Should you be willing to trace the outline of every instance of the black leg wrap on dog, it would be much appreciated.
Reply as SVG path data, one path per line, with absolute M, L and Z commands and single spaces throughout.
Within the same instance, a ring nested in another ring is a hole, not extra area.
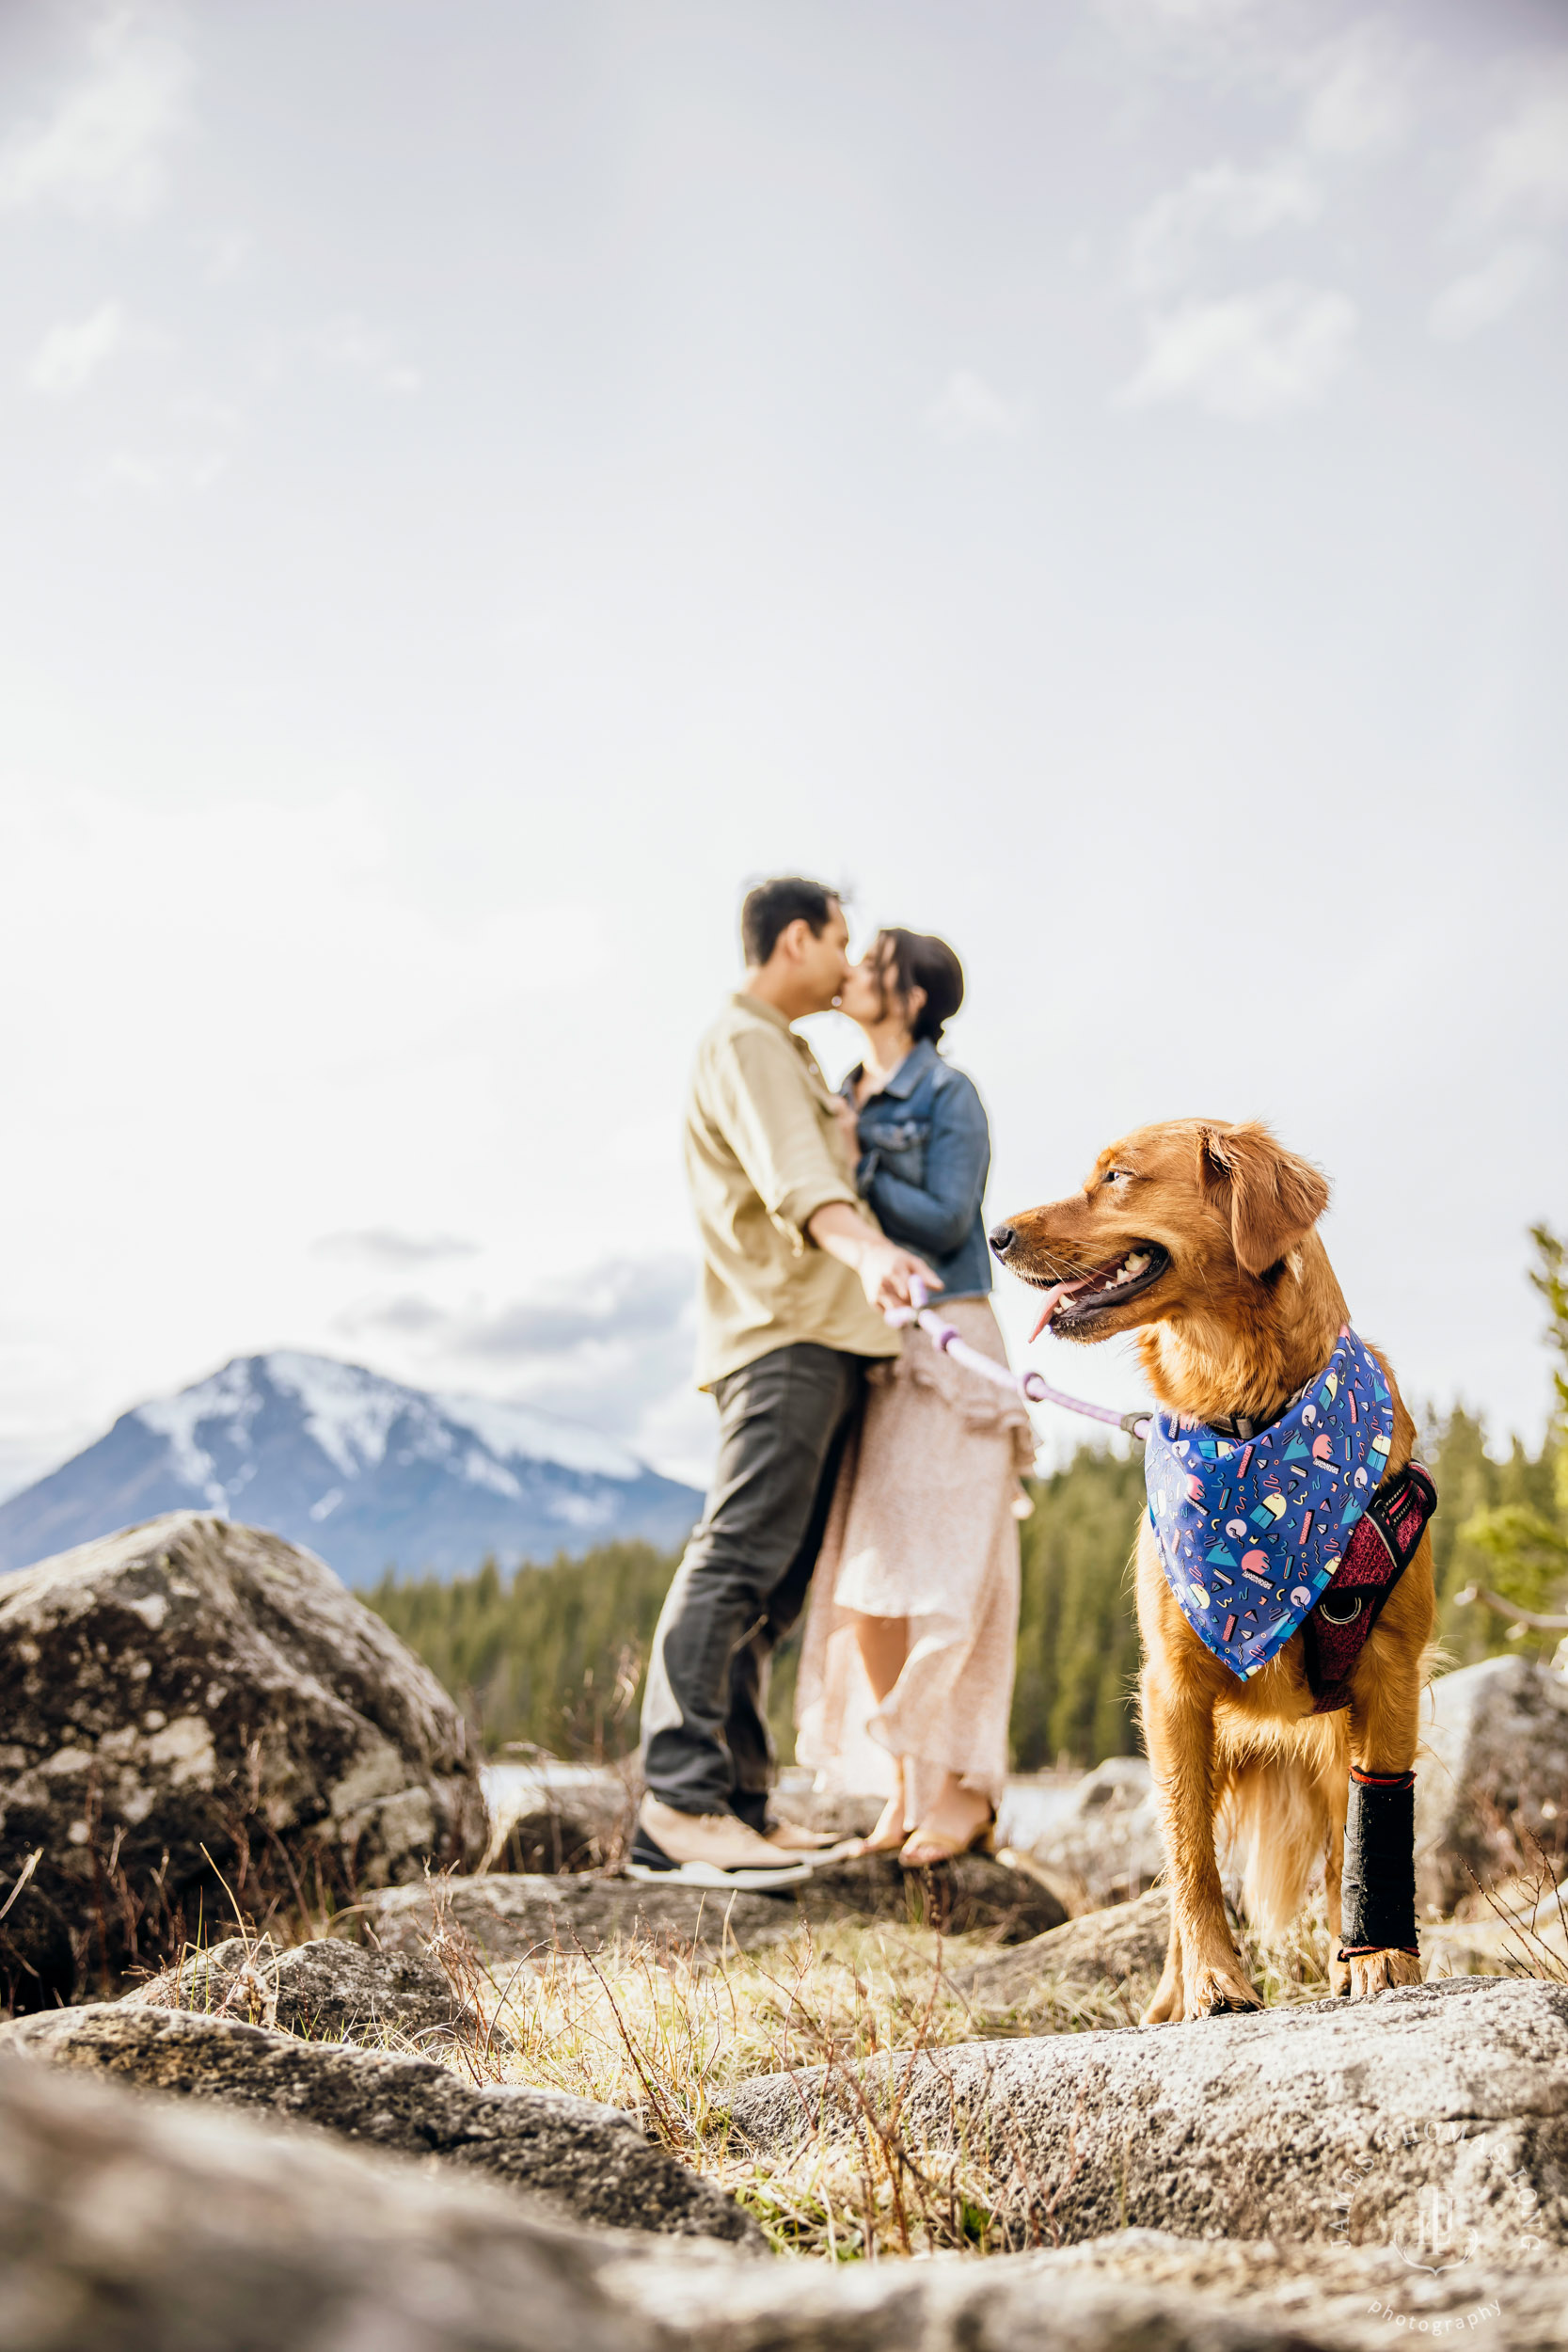
M 1414 1774 L 1371 1774 L 1353 1768 L 1346 1824 L 1342 1881 L 1343 1915 L 1341 1962 L 1389 1947 L 1417 1954 L 1414 1863 Z

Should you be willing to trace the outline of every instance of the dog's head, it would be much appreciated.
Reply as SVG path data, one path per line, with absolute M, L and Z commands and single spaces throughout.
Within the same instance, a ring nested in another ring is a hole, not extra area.
M 1119 1332 L 1164 1323 L 1180 1326 L 1252 1319 L 1327 1205 L 1329 1186 L 1318 1169 L 1282 1147 L 1263 1125 L 1194 1120 L 1139 1128 L 1101 1152 L 1081 1191 L 1060 1201 L 1020 1213 L 991 1230 L 990 1246 L 1002 1263 L 1042 1293 L 1052 1330 L 1058 1337 L 1096 1343 Z

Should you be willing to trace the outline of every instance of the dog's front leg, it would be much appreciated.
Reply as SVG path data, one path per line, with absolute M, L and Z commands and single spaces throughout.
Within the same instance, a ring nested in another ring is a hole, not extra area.
M 1245 1976 L 1228 1931 L 1214 1845 L 1215 1760 L 1213 1700 L 1199 1679 L 1167 1656 L 1146 1666 L 1142 1682 L 1143 1724 L 1151 1771 L 1162 1809 L 1172 1893 L 1172 1924 L 1164 1973 L 1142 2022 L 1164 2022 L 1262 2007 Z
M 1346 1804 L 1346 1771 L 1342 1768 L 1335 1774 L 1333 1785 L 1323 1789 L 1330 1818 L 1324 1857 L 1326 1919 L 1329 1946 L 1329 1981 L 1331 1994 L 1341 1997 L 1351 1991 L 1350 1964 L 1338 1959 L 1342 1942 L 1342 1877 Z
M 1413 1771 L 1418 1737 L 1420 1676 L 1415 1662 L 1394 1653 L 1354 1678 L 1351 1711 L 1351 1782 L 1345 1838 L 1342 1930 L 1351 1997 L 1363 1997 L 1394 1986 L 1416 1984 L 1422 1979 L 1414 1920 Z M 1367 1668 L 1376 1634 L 1361 1662 Z

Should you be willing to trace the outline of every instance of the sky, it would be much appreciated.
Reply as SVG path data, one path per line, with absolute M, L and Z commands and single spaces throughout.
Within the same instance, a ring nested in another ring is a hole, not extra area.
M 802 870 L 848 889 L 859 941 L 885 921 L 942 932 L 964 958 L 970 999 L 948 1037 L 993 1118 L 992 1216 L 1061 1195 L 1126 1127 L 1167 1116 L 1263 1117 L 1333 1179 L 1325 1238 L 1361 1330 L 1389 1349 L 1405 1392 L 1539 1437 L 1548 1392 L 1527 1228 L 1568 1221 L 1563 959 L 1568 700 L 1568 11 L 1544 0 L 291 0 L 182 8 L 11 2 L 0 14 L 0 1489 L 24 1485 L 137 1403 L 267 1347 L 317 1348 L 419 1383 L 526 1399 L 614 1433 L 672 1474 L 702 1477 L 714 1432 L 690 1379 L 693 1240 L 679 1156 L 681 1097 L 696 1038 L 736 977 L 738 897 L 761 874 Z M 1133 1355 L 1040 1343 L 1046 1376 L 1121 1406 L 1142 1400 Z M 833 1014 L 809 1027 L 835 1076 L 859 1039 Z M 1019 1352 L 1028 1306 L 1004 1277 L 997 1302 Z M 1079 1434 L 1042 1409 L 1046 1460 Z

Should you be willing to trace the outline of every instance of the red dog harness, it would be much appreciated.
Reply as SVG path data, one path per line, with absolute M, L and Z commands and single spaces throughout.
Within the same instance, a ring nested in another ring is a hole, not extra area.
M 1361 1651 L 1386 1602 L 1415 1552 L 1438 1500 L 1433 1483 L 1423 1466 L 1412 1460 L 1379 1486 L 1353 1532 L 1338 1569 L 1302 1625 L 1308 1679 L 1318 1715 L 1336 1711 L 1350 1704 L 1349 1680 Z

